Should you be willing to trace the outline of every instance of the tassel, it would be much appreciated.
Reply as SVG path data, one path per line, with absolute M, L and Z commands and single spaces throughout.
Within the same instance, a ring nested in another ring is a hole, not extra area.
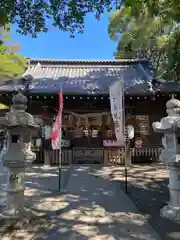
M 73 116 L 70 114 L 69 113 L 68 120 L 68 125 L 71 126 L 72 126 L 73 122 Z
M 107 117 L 106 125 L 109 126 L 111 125 L 112 119 L 110 114 L 108 114 Z
M 102 124 L 102 115 L 99 115 L 97 121 L 99 126 L 103 125 Z
M 77 127 L 78 128 L 79 128 L 80 122 L 80 118 L 78 118 L 76 123 Z
M 87 116 L 85 119 L 85 128 L 88 128 L 89 126 L 89 120 Z

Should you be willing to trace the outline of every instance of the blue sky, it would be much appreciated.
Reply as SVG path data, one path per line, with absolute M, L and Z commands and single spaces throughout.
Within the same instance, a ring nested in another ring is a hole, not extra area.
M 111 40 L 110 39 L 107 32 L 109 14 L 105 13 L 98 22 L 92 14 L 88 15 L 85 20 L 85 25 L 84 34 L 78 35 L 73 39 L 70 38 L 68 33 L 61 32 L 57 29 L 51 28 L 48 33 L 43 33 L 39 34 L 37 39 L 33 39 L 29 36 L 24 36 L 18 35 L 13 29 L 13 37 L 21 46 L 21 51 L 26 57 L 35 58 L 44 58 L 67 59 L 96 59 L 113 59 L 113 53 L 116 48 L 116 43 Z

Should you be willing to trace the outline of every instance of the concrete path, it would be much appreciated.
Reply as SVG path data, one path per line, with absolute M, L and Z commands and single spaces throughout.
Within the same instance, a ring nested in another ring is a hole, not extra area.
M 61 216 L 61 218 L 72 224 L 72 235 L 70 239 L 88 239 L 92 240 L 99 239 L 116 239 L 129 240 L 142 239 L 151 240 L 160 239 L 148 224 L 143 216 L 139 214 L 136 208 L 129 198 L 124 193 L 115 182 L 111 182 L 96 175 L 98 170 L 96 166 L 78 166 L 74 167 L 72 173 L 68 186 L 68 192 L 72 195 L 70 199 L 71 202 Z M 53 236 L 57 237 L 57 233 L 53 233 L 56 235 L 49 236 L 48 240 Z
M 159 237 L 147 223 L 146 218 L 139 214 L 135 206 L 129 198 L 124 193 L 120 188 L 118 183 L 112 181 L 112 182 L 98 174 L 100 167 L 96 165 L 92 166 L 79 166 L 77 165 L 72 168 L 68 174 L 69 178 L 68 184 L 65 184 L 67 193 L 60 195 L 53 193 L 49 197 L 48 205 L 45 204 L 47 196 L 39 195 L 39 202 L 44 205 L 44 211 L 47 211 L 50 217 L 39 219 L 32 222 L 32 226 L 28 225 L 26 230 L 16 231 L 10 236 L 6 236 L 1 240 L 12 239 L 29 239 L 34 240 L 40 239 L 53 240 L 57 239 L 70 240 L 97 240 L 106 240 L 160 240 Z M 46 187 L 54 187 L 50 177 L 49 179 L 49 183 L 46 182 Z M 65 182 L 67 175 L 64 179 Z

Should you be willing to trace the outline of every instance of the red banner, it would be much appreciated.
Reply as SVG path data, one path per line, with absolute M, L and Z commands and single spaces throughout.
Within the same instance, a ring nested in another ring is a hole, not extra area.
M 61 143 L 61 139 L 62 135 L 61 133 L 62 119 L 63 103 L 63 95 L 61 90 L 58 94 L 58 114 L 57 114 L 55 123 L 53 128 L 52 135 L 52 148 L 55 150 L 60 149 Z

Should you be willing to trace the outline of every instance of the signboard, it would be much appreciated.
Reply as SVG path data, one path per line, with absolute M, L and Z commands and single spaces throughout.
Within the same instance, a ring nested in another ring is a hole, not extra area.
M 35 139 L 37 140 L 33 140 L 31 144 L 31 150 L 34 151 L 40 151 L 41 143 L 41 139 Z M 71 143 L 70 140 L 63 140 L 62 138 L 61 143 L 61 147 L 67 148 L 70 147 Z
M 122 140 L 103 140 L 103 146 L 106 147 L 120 147 L 125 145 L 124 141 Z
M 142 146 L 143 144 L 143 140 L 139 138 L 136 138 L 135 141 L 135 148 L 139 149 L 144 147 Z
M 76 149 L 76 147 L 73 151 L 73 161 L 77 163 L 83 161 L 84 163 L 89 161 L 91 162 L 95 161 L 100 162 L 102 162 L 103 158 L 103 152 L 101 148 L 99 150 L 98 148 L 92 149 L 94 148 L 90 149 L 86 149 L 82 148 Z
M 140 134 L 141 135 L 149 135 L 150 131 L 149 122 L 149 116 L 147 115 L 136 115 L 136 119 L 137 125 L 136 132 Z
M 63 140 L 62 138 L 61 143 L 61 147 L 65 147 L 66 148 L 70 147 L 71 142 L 69 141 L 71 140 Z
M 75 129 L 73 132 L 74 138 L 80 138 L 84 136 L 85 135 L 83 130 L 81 129 Z

